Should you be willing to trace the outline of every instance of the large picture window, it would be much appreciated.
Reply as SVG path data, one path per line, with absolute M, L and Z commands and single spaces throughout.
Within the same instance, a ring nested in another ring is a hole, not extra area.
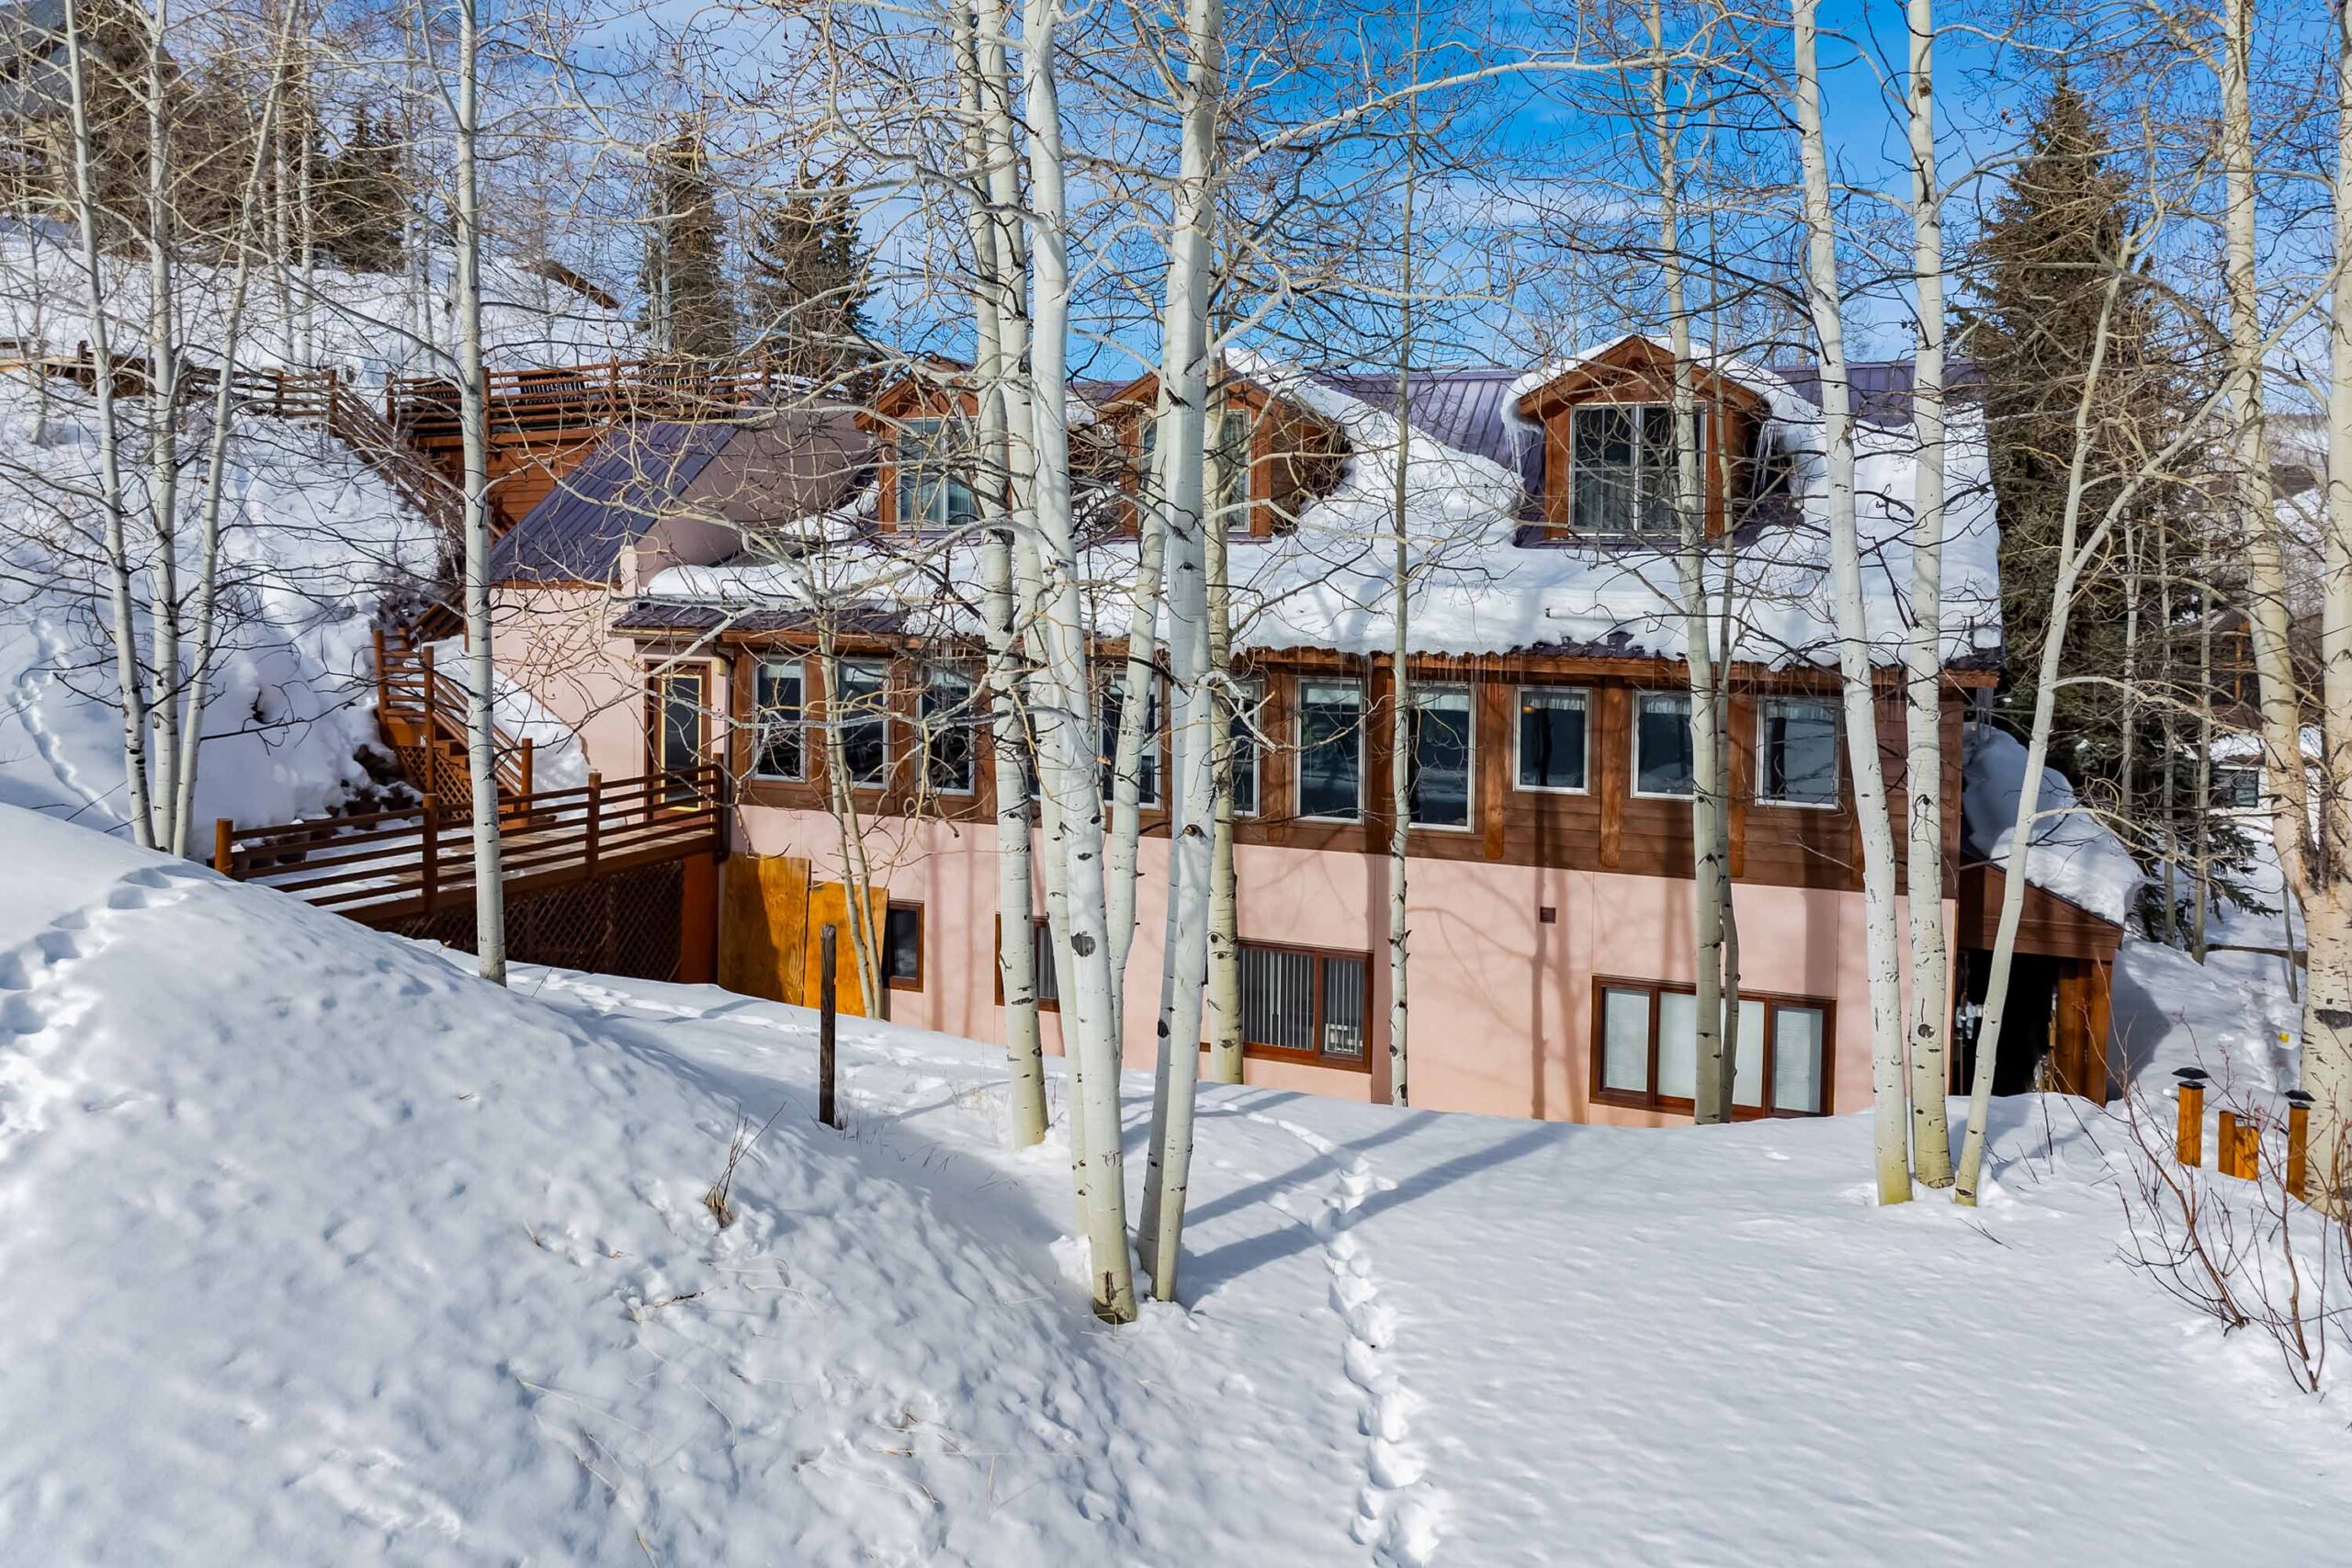
M 1302 681 L 1299 686 L 1299 742 L 1296 764 L 1298 782 L 1298 812 L 1301 817 L 1356 821 L 1362 814 L 1363 700 L 1360 687 L 1351 682 Z
M 1287 1059 L 1310 1059 L 1320 1065 L 1369 1068 L 1366 1031 L 1369 1010 L 1369 964 L 1365 956 L 1243 942 L 1238 953 L 1244 1050 Z
M 1637 537 L 1677 537 L 1680 532 L 1674 503 L 1677 484 L 1673 412 L 1668 404 L 1597 404 L 1575 408 L 1570 414 L 1570 525 L 1585 535 Z M 1704 414 L 1701 414 L 1701 449 L 1704 451 Z
M 1770 697 L 1760 704 L 1757 789 L 1758 798 L 1763 803 L 1823 807 L 1837 806 L 1839 796 L 1837 709 L 1826 702 Z
M 834 665 L 836 678 L 831 696 L 832 723 L 838 728 L 843 763 L 849 781 L 856 785 L 879 786 L 887 783 L 889 764 L 888 752 L 888 665 L 877 660 L 845 660 Z
M 1597 980 L 1592 1098 L 1600 1103 L 1687 1113 L 1694 1109 L 1697 1076 L 1695 995 L 1690 987 L 1627 980 Z M 1736 1119 L 1823 1115 L 1830 1113 L 1830 1003 L 1808 998 L 1742 995 L 1732 1108 Z
M 1635 696 L 1634 790 L 1639 795 L 1687 797 L 1692 794 L 1695 768 L 1689 694 L 1668 693 L 1636 693 Z
M 800 780 L 806 776 L 804 725 L 806 716 L 805 665 L 801 660 L 761 659 L 755 673 L 753 775 L 763 779 Z
M 967 428 L 963 421 L 932 418 L 908 420 L 901 424 L 897 445 L 897 512 L 899 526 L 911 528 L 947 528 L 967 525 L 978 519 L 977 501 L 969 481 L 968 457 L 963 449 Z
M 1434 685 L 1411 688 L 1411 765 L 1407 783 L 1410 820 L 1416 827 L 1468 828 L 1471 818 L 1472 702 L 1469 687 Z
M 1520 693 L 1517 737 L 1517 785 L 1523 790 L 1577 793 L 1587 790 L 1588 698 L 1582 690 L 1524 688 Z

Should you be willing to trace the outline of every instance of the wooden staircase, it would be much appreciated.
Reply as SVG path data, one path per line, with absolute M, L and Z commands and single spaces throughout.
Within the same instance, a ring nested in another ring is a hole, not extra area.
M 444 819 L 463 820 L 469 815 L 471 795 L 468 720 L 470 695 L 458 682 L 436 667 L 433 645 L 416 643 L 409 627 L 396 624 L 377 628 L 374 640 L 378 725 L 384 742 L 397 756 L 406 777 L 419 794 L 444 803 Z M 533 741 L 494 730 L 498 788 L 503 816 L 523 809 L 519 804 L 535 794 Z

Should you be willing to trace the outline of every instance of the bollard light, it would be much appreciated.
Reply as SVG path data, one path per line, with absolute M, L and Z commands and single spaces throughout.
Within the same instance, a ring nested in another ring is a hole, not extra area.
M 2201 1166 L 2203 1089 L 2209 1075 L 2199 1068 L 2192 1066 L 2176 1069 L 2174 1076 L 2180 1080 L 2177 1137 L 2177 1158 L 2185 1167 Z
M 2307 1092 L 2297 1089 L 2284 1096 L 2289 1103 L 2286 1181 L 2289 1194 L 2300 1199 L 2307 1199 L 2309 1111 L 2313 1098 Z

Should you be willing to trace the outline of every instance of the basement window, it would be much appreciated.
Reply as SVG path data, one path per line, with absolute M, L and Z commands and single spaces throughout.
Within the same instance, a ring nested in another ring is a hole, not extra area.
M 1367 1021 L 1370 1011 L 1368 956 L 1244 942 L 1238 951 L 1242 1032 L 1247 1055 L 1368 1071 Z
M 1611 979 L 1597 981 L 1592 1097 L 1599 1103 L 1688 1114 L 1695 1109 L 1697 999 L 1692 987 Z M 1823 999 L 1742 994 L 1732 1104 L 1735 1119 L 1828 1115 L 1832 1005 Z

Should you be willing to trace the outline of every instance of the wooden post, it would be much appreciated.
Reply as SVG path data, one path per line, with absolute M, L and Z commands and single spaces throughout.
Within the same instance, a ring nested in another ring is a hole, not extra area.
M 437 865 L 438 811 L 437 796 L 428 794 L 423 800 L 421 884 L 424 912 L 430 916 L 437 908 L 438 883 Z
M 390 701 L 386 643 L 382 625 L 379 623 L 372 627 L 372 638 L 377 695 L 377 715 L 379 731 L 388 743 L 391 738 L 387 723 Z
M 331 434 L 335 424 L 337 411 L 337 400 L 339 378 L 335 367 L 330 367 L 326 371 L 326 425 Z
M 586 877 L 593 879 L 597 873 L 601 817 L 602 777 L 600 772 L 591 771 L 587 777 L 586 817 L 584 834 L 584 865 Z
M 2177 1140 L 2177 1161 L 2185 1168 L 2201 1166 L 2202 1123 L 2204 1085 L 2208 1075 L 2199 1068 L 2185 1067 L 2176 1070 L 2175 1076 L 2180 1080 Z
M 2308 1132 L 2309 1110 L 2313 1099 L 2308 1092 L 2299 1089 L 2286 1095 L 2289 1105 L 2287 1131 L 2286 1181 L 2288 1192 L 2294 1198 L 2308 1200 Z
M 214 868 L 223 875 L 233 875 L 234 864 L 232 819 L 224 818 L 216 819 L 215 841 L 213 861 Z
M 429 746 L 437 735 L 437 695 L 434 649 L 429 642 L 418 649 L 423 689 L 424 722 L 423 742 Z
M 820 931 L 820 950 L 819 1082 L 819 1121 L 829 1128 L 838 1128 L 835 1089 L 836 1064 L 836 956 L 837 927 L 828 922 Z
M 520 743 L 520 761 L 519 765 L 520 795 L 526 798 L 535 793 L 534 783 L 534 742 L 530 738 L 524 738 Z
M 2251 1118 L 2242 1119 L 2233 1111 L 2224 1111 L 2220 1113 L 2218 1127 L 2219 1144 L 2218 1168 L 2222 1175 L 2243 1179 L 2254 1179 L 2258 1173 L 2258 1146 L 2259 1124 Z

